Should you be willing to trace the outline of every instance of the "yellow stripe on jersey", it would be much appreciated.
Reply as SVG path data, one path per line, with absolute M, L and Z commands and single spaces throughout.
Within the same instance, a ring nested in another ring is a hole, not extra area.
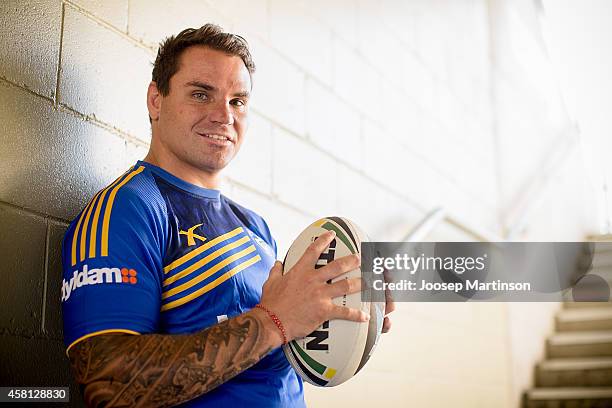
M 163 286 L 167 286 L 183 277 L 188 275 L 205 265 L 211 262 L 223 254 L 231 250 L 240 246 L 245 243 L 250 241 L 249 236 L 244 236 L 238 240 L 228 244 L 218 249 L 182 271 L 164 280 Z
M 236 274 L 261 260 L 260 254 L 255 256 L 238 265 L 228 271 L 215 280 L 194 292 L 186 296 L 168 303 L 161 307 L 162 312 L 175 308 L 184 304 L 208 292 L 227 280 Z
M 161 294 L 163 300 L 186 290 L 201 282 L 234 261 L 243 257 L 255 251 L 256 249 L 254 245 L 250 245 L 250 246 L 224 259 L 216 264 L 205 272 L 182 284 L 167 291 Z
M 172 270 L 193 258 L 203 252 L 217 244 L 223 241 L 231 238 L 243 232 L 242 226 L 237 228 L 213 239 L 207 243 L 199 247 L 177 259 L 172 262 L 168 265 L 164 267 L 164 273 L 168 273 Z
M 77 262 L 77 242 L 82 222 L 85 215 L 88 210 L 92 205 L 95 198 L 95 196 L 88 204 L 82 212 L 80 217 L 75 228 L 72 239 L 71 250 L 71 266 L 75 266 Z
M 104 200 L 108 191 L 118 184 L 123 177 L 133 170 L 134 166 L 131 166 L 129 170 L 103 190 L 100 198 L 96 206 L 92 223 L 90 238 L 89 258 L 95 258 L 96 254 L 97 234 L 98 225 L 99 217 Z
M 141 165 L 139 168 L 133 171 L 120 183 L 113 188 L 110 194 L 105 210 L 103 220 L 101 243 L 101 256 L 108 256 L 108 237 L 109 233 L 110 219 L 112 208 L 118 190 L 131 180 L 135 176 L 142 172 L 145 167 Z
M 81 214 L 73 235 L 71 249 L 71 265 L 75 266 L 77 262 L 77 243 L 81 229 L 81 225 L 85 216 L 87 212 L 90 212 L 90 208 L 93 204 L 99 194 L 102 193 L 102 197 L 98 203 L 98 208 L 100 205 L 104 198 L 105 191 L 111 187 L 115 184 L 126 174 L 134 167 L 132 166 L 127 172 L 116 180 L 108 187 L 98 192 L 90 201 Z M 83 244 L 79 245 L 82 247 Z M 81 261 L 83 260 L 81 257 Z
M 96 202 L 100 196 L 102 192 L 102 190 L 96 194 L 92 200 L 91 204 L 90 204 L 83 224 L 81 229 L 80 238 L 80 262 L 84 261 L 85 257 L 86 239 L 86 234 L 88 227 L 91 214 Z
M 67 357 L 68 353 L 71 348 L 78 343 L 88 338 L 93 337 L 99 335 L 110 333 L 122 333 L 136 335 L 140 335 L 140 333 L 132 330 L 122 329 L 109 329 L 105 330 L 102 330 L 90 333 L 86 335 L 82 336 L 74 341 L 67 347 L 66 352 Z

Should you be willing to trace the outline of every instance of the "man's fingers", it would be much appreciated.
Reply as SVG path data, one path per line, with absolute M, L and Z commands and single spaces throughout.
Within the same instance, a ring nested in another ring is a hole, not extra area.
M 391 295 L 387 296 L 386 295 L 385 301 L 386 299 L 385 306 L 385 313 L 384 311 L 385 316 L 394 311 L 396 307 L 392 297 Z
M 386 288 L 385 291 L 385 316 L 395 310 L 395 304 L 393 298 L 393 296 L 388 288 Z M 392 282 L 392 281 L 387 270 L 386 269 L 383 273 L 384 281 L 387 282 Z
M 391 320 L 387 317 L 385 317 L 383 322 L 382 333 L 386 333 L 390 331 L 392 324 L 391 325 Z
M 314 266 L 322 252 L 328 247 L 335 237 L 336 235 L 334 231 L 327 231 L 327 232 L 318 237 L 315 241 L 311 243 L 297 263 L 302 265 L 308 268 L 312 268 Z
M 365 322 L 369 320 L 369 315 L 357 309 L 348 308 L 344 306 L 334 305 L 332 311 L 330 319 L 341 319 L 353 321 L 358 322 Z
M 361 290 L 362 282 L 362 278 L 352 278 L 348 279 L 343 279 L 336 282 L 330 284 L 327 289 L 330 297 L 333 298 L 341 296 L 346 294 L 350 294 L 358 292 Z
M 352 254 L 337 259 L 333 261 L 324 267 L 318 270 L 322 279 L 326 281 L 334 278 L 345 273 L 360 267 L 360 256 L 357 254 Z

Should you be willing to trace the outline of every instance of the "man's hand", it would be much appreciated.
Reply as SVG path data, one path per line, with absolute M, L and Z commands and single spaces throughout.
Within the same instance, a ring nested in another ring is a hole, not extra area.
M 282 264 L 278 261 L 272 269 L 269 277 L 263 287 L 261 303 L 275 313 L 282 322 L 286 332 L 287 341 L 306 336 L 327 320 L 336 319 L 343 319 L 358 322 L 365 322 L 370 318 L 367 314 L 359 310 L 336 305 L 332 302 L 333 298 L 361 291 L 361 278 L 350 278 L 329 284 L 326 282 L 360 266 L 360 257 L 356 255 L 351 255 L 337 259 L 325 266 L 315 270 L 315 265 L 319 257 L 336 237 L 334 231 L 329 231 L 316 239 L 308 248 L 300 259 L 287 274 L 282 275 Z
M 382 330 L 382 333 L 388 333 L 391 328 L 391 321 L 388 315 L 395 310 L 395 303 L 393 300 L 392 295 L 389 289 L 385 289 L 385 305 L 384 318 Z M 388 272 L 386 269 L 383 273 L 383 275 L 385 282 L 389 282 L 390 280 L 388 276 Z
M 395 310 L 395 304 L 391 296 L 386 295 L 385 312 L 384 311 L 385 316 L 383 322 L 382 333 L 387 333 L 390 331 L 391 327 L 392 326 L 391 321 L 388 315 Z

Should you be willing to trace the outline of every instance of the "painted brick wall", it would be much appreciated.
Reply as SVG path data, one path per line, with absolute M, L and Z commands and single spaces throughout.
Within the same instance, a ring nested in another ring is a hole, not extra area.
M 150 137 L 144 97 L 158 41 L 186 27 L 213 21 L 249 39 L 257 66 L 251 130 L 237 160 L 229 166 L 223 192 L 265 216 L 279 244 L 281 258 L 295 235 L 316 217 L 335 213 L 351 217 L 377 240 L 399 240 L 430 208 L 441 205 L 479 228 L 501 233 L 500 212 L 528 174 L 512 172 L 512 165 L 500 168 L 500 159 L 521 122 L 512 119 L 513 104 L 533 88 L 526 80 L 499 81 L 500 73 L 513 64 L 500 57 L 492 64 L 491 43 L 491 2 L 484 0 L 398 1 L 340 0 L 332 1 L 238 0 L 182 1 L 118 0 L 11 0 L 0 2 L 0 154 L 0 253 L 5 284 L 1 286 L 0 339 L 0 385 L 61 385 L 72 384 L 61 341 L 59 244 L 65 227 L 91 196 L 146 153 Z M 435 400 L 441 407 L 451 400 L 456 406 L 497 405 L 508 396 L 508 367 L 504 356 L 505 322 L 503 307 L 484 305 L 431 306 L 403 305 L 395 315 L 395 334 L 383 341 L 368 371 L 332 396 L 309 388 L 307 396 L 313 407 L 332 401 L 352 401 L 365 407 L 382 401 L 376 387 L 384 383 L 412 387 L 399 394 L 384 396 L 391 406 L 409 401 L 419 406 Z M 432 234 L 432 239 L 449 240 L 466 238 L 445 224 Z M 543 128 L 550 125 L 526 107 L 518 114 Z M 460 357 L 443 343 L 448 336 L 463 350 Z M 484 350 L 492 357 L 472 370 L 469 361 L 477 361 Z M 436 349 L 437 361 L 425 359 L 423 351 Z M 468 374 L 474 380 L 468 390 L 460 380 Z M 501 102 L 492 100 L 494 92 L 503 96 Z M 458 336 L 471 329 L 474 338 Z M 509 187 L 500 189 L 508 175 Z M 446 393 L 434 393 L 443 384 Z M 397 359 L 399 349 L 409 350 Z

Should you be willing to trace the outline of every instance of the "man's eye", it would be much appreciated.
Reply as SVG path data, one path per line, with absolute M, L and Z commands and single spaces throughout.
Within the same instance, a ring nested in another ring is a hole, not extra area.
M 233 101 L 232 99 L 232 104 L 233 104 L 237 106 L 245 106 L 246 104 L 247 103 L 243 100 L 239 99 L 234 99 Z
M 207 97 L 206 93 L 200 92 L 196 92 L 191 95 L 194 97 L 194 98 L 202 100 L 206 100 L 207 98 Z

